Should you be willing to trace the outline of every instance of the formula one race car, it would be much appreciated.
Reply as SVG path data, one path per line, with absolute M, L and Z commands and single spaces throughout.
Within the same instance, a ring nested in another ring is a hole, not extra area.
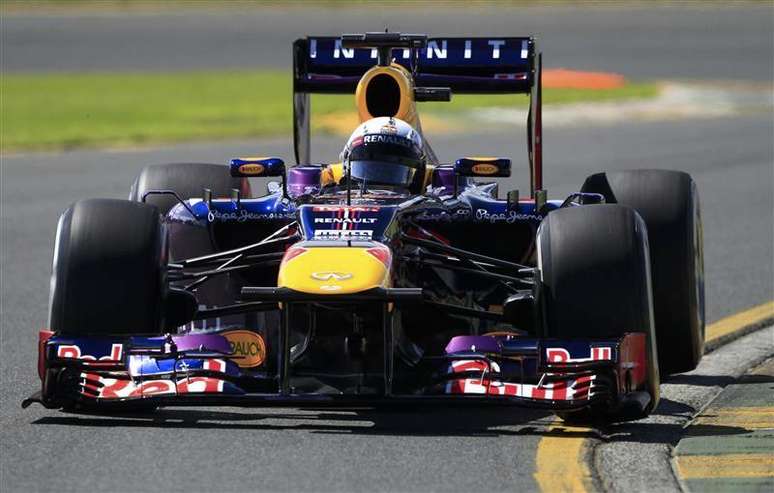
M 563 200 L 548 200 L 542 183 L 541 58 L 533 38 L 432 38 L 393 32 L 307 38 L 294 42 L 294 140 L 297 165 L 289 168 L 277 157 L 239 158 L 227 166 L 189 163 L 146 166 L 135 182 L 129 200 L 92 199 L 75 202 L 59 219 L 54 251 L 49 329 L 40 332 L 38 369 L 43 388 L 23 403 L 38 402 L 49 408 L 103 410 L 185 405 L 290 406 L 373 406 L 385 403 L 512 403 L 548 409 L 568 418 L 636 419 L 652 412 L 659 399 L 659 375 L 694 369 L 702 356 L 704 335 L 702 230 L 696 186 L 687 173 L 663 170 L 617 171 L 590 175 L 576 193 Z M 528 153 L 531 181 L 526 198 L 513 189 L 499 200 L 497 184 L 476 180 L 510 176 L 511 160 L 498 157 L 464 157 L 451 164 L 440 163 L 423 135 L 415 102 L 448 100 L 455 93 L 528 93 Z M 348 142 L 340 163 L 310 164 L 310 93 L 354 93 L 362 124 Z M 278 177 L 264 197 L 253 197 L 249 178 Z

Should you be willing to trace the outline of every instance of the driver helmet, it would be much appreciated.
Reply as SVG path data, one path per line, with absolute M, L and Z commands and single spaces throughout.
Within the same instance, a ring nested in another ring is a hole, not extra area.
M 366 186 L 377 185 L 408 188 L 418 173 L 423 174 L 425 167 L 425 160 L 421 135 L 404 121 L 393 117 L 377 117 L 362 123 L 351 135 L 340 156 L 341 160 L 348 169 L 352 180 L 362 183 Z

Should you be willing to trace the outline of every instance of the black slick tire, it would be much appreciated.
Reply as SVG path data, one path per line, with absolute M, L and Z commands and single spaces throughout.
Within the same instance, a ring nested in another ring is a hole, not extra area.
M 651 396 L 641 415 L 621 417 L 621 419 L 633 419 L 646 415 L 657 405 L 659 393 L 659 377 L 653 316 L 647 233 L 644 222 L 633 209 L 616 205 L 592 205 L 561 209 L 549 213 L 537 232 L 538 252 L 538 266 L 541 272 L 541 296 L 544 309 L 544 336 L 550 338 L 616 338 L 626 333 L 641 332 L 647 335 L 647 382 L 644 388 Z M 614 416 L 601 416 L 609 410 L 604 405 L 588 409 L 586 413 L 568 413 L 561 416 L 568 418 L 618 419 Z
M 653 283 L 654 309 L 660 368 L 663 375 L 686 372 L 692 370 L 698 365 L 703 354 L 705 331 L 705 312 L 702 226 L 698 193 L 695 183 L 687 173 L 676 171 L 651 169 L 608 172 L 595 174 L 586 179 L 581 191 L 603 194 L 608 203 L 617 203 L 635 209 L 645 222 L 648 232 Z
M 61 215 L 57 228 L 51 282 L 49 326 L 54 332 L 64 335 L 155 335 L 162 333 L 166 283 L 167 246 L 166 235 L 157 207 L 151 205 L 115 199 L 89 199 L 76 202 Z
M 251 194 L 248 178 L 231 177 L 227 166 L 217 164 L 195 163 L 169 163 L 146 166 L 134 181 L 130 191 L 129 200 L 140 202 L 149 190 L 172 190 L 183 200 L 202 196 L 204 187 L 210 189 L 214 198 L 230 196 L 232 189 L 239 189 L 243 198 L 249 198 Z M 145 197 L 145 202 L 157 206 L 161 214 L 165 215 L 178 201 L 174 196 L 152 194 Z

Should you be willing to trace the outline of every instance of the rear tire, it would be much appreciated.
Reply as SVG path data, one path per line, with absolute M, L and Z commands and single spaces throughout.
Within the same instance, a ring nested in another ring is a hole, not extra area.
M 646 390 L 652 398 L 642 414 L 647 415 L 657 404 L 659 396 L 659 378 L 653 317 L 647 234 L 644 222 L 633 209 L 615 205 L 593 205 L 561 209 L 550 213 L 538 229 L 538 266 L 541 270 L 545 336 L 551 338 L 617 338 L 626 333 L 641 332 L 647 335 L 647 360 L 648 366 Z M 607 405 L 593 407 L 586 412 L 565 414 L 566 419 L 635 419 L 642 416 L 607 416 Z
M 164 305 L 167 290 L 166 281 L 167 247 L 166 232 L 162 225 L 158 209 L 151 205 L 112 199 L 89 199 L 76 202 L 61 215 L 57 229 L 51 281 L 49 327 L 56 333 L 66 335 L 99 335 L 158 334 L 162 333 Z
M 146 166 L 136 179 L 131 188 L 129 200 L 137 202 L 142 202 L 144 194 L 150 190 L 173 190 L 184 200 L 196 197 L 202 197 L 204 187 L 210 189 L 214 197 L 229 197 L 232 189 L 239 189 L 244 199 L 252 196 L 248 178 L 231 177 L 228 166 L 215 164 L 193 163 L 170 163 Z M 153 194 L 146 197 L 145 202 L 157 206 L 161 214 L 165 215 L 178 202 L 175 197 L 168 195 L 159 195 Z
M 704 349 L 705 321 L 704 280 L 702 226 L 698 194 L 695 183 L 687 173 L 668 170 L 634 170 L 594 174 L 586 179 L 581 191 L 603 194 L 608 203 L 616 203 L 634 208 L 645 221 L 648 233 L 653 284 L 654 310 L 660 368 L 665 375 L 693 370 L 700 362 Z

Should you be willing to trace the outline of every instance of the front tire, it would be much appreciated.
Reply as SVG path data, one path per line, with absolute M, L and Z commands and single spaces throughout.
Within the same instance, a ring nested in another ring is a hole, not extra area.
M 659 376 L 653 316 L 647 233 L 644 222 L 632 209 L 615 205 L 594 205 L 561 209 L 550 213 L 538 229 L 538 265 L 541 275 L 541 293 L 544 309 L 544 336 L 550 338 L 617 338 L 626 333 L 641 332 L 647 335 L 647 381 L 644 390 L 650 394 L 650 401 L 638 416 L 606 416 L 607 406 L 595 406 L 586 412 L 565 414 L 568 419 L 633 419 L 646 415 L 657 405 L 659 396 Z
M 653 283 L 654 310 L 660 367 L 664 375 L 691 371 L 699 364 L 704 350 L 705 322 L 704 279 L 702 226 L 698 193 L 695 183 L 687 173 L 668 170 L 629 170 L 594 174 L 586 179 L 581 191 L 603 194 L 608 203 L 616 203 L 634 208 L 645 221 L 648 232 Z
M 166 279 L 167 249 L 166 233 L 157 208 L 151 205 L 115 199 L 89 199 L 76 202 L 61 215 L 57 228 L 51 281 L 49 326 L 53 332 L 64 335 L 108 335 L 161 334 L 164 322 L 164 304 L 167 292 Z

